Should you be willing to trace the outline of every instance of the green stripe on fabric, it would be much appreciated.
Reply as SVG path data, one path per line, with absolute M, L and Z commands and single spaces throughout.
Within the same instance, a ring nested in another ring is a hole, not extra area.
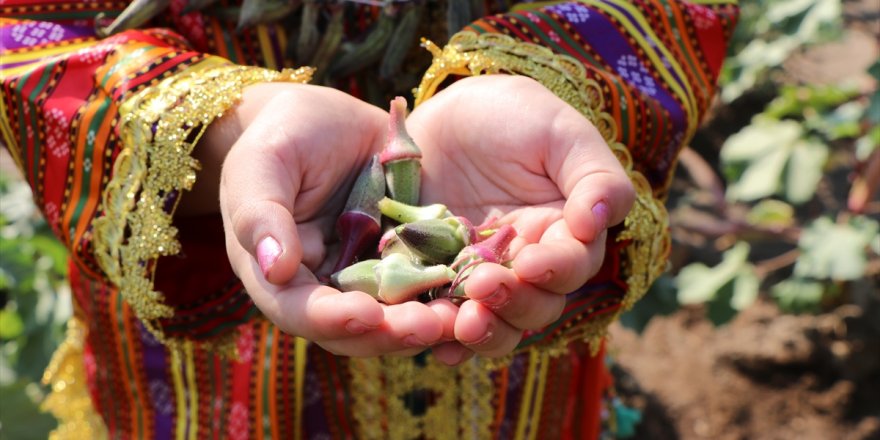
M 52 73 L 53 68 L 47 67 L 43 69 L 41 77 L 29 96 L 27 102 L 33 103 L 30 113 L 30 124 L 33 134 L 33 142 L 34 146 L 31 159 L 32 163 L 33 188 L 37 198 L 41 198 L 41 195 L 37 193 L 40 161 L 42 146 L 39 141 L 39 137 L 38 133 L 40 133 L 39 124 L 37 117 L 38 108 L 37 107 L 37 98 L 47 84 Z
M 478 22 L 475 22 L 470 24 L 465 28 L 468 30 L 472 30 L 476 32 L 478 34 L 484 34 L 489 32 L 489 31 L 481 26 Z
M 227 50 L 226 57 L 234 63 L 240 63 L 235 46 L 232 40 L 229 32 L 225 32 L 221 28 L 221 33 Z
M 552 27 L 559 37 L 565 40 L 579 54 L 591 64 L 591 65 L 601 67 L 601 63 L 596 60 L 589 54 L 583 50 L 582 46 L 572 39 L 570 35 L 561 27 L 557 21 L 547 14 L 542 11 L 533 11 L 530 13 L 538 16 Z M 542 38 L 546 46 L 552 46 L 555 52 L 567 55 L 569 54 L 568 50 L 560 46 L 555 42 L 534 23 L 529 18 L 525 13 L 516 13 L 517 19 L 528 26 L 531 31 Z
M 80 164 L 82 171 L 82 176 L 80 185 L 81 191 L 73 213 L 71 217 L 71 225 L 79 225 L 79 217 L 83 214 L 84 206 L 89 198 L 89 183 L 91 180 L 92 171 L 95 165 L 92 161 L 97 133 L 100 131 L 100 127 L 105 122 L 105 116 L 109 107 L 110 100 L 105 98 L 94 114 L 89 126 L 89 130 L 86 135 L 86 140 L 83 153 L 84 161 L 89 161 Z M 74 234 L 71 234 L 71 242 L 75 239 Z M 90 138 L 89 133 L 95 133 Z
M 259 423 L 261 422 L 264 433 L 264 438 L 268 439 L 272 439 L 271 418 L 271 398 L 270 388 L 276 385 L 269 382 L 271 371 L 271 362 L 276 345 L 272 327 L 271 326 L 266 330 L 265 347 L 265 353 L 263 361 L 263 368 L 261 381 L 263 382 L 262 393 L 261 399 L 263 408 L 262 415 L 262 421 L 256 421 Z
M 28 107 L 28 101 L 24 98 L 23 93 L 24 84 L 28 81 L 33 70 L 31 70 L 24 74 L 18 80 L 15 91 L 19 101 L 18 122 L 20 139 L 25 140 L 25 141 L 21 146 L 22 167 L 27 166 L 26 161 L 27 157 L 31 155 L 32 152 L 28 151 L 26 145 L 27 134 L 26 123 L 24 117 L 24 109 Z M 36 176 L 34 173 L 30 178 L 31 187 L 36 189 Z

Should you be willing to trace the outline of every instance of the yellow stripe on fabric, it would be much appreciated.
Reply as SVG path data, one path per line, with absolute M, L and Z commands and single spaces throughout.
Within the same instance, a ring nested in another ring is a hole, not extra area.
M 733 6 L 739 4 L 739 2 L 735 0 L 690 0 L 690 3 L 696 4 L 717 5 L 729 5 Z
M 176 402 L 176 415 L 175 438 L 179 440 L 186 440 L 186 406 L 185 393 L 182 375 L 182 364 L 180 352 L 181 348 L 174 347 L 170 349 L 171 359 L 171 370 Z
M 274 55 L 272 48 L 272 43 L 269 34 L 267 25 L 263 24 L 259 24 L 256 29 L 260 47 L 266 66 L 271 69 L 278 69 L 278 63 Z
M 197 438 L 198 426 L 198 391 L 195 377 L 194 354 L 192 341 L 187 341 L 184 343 L 185 361 L 185 371 L 189 396 L 189 429 L 188 440 L 194 440 Z
M 3 62 L 9 64 L 28 61 L 37 61 L 49 57 L 73 51 L 86 47 L 95 45 L 96 40 L 86 40 L 86 41 L 59 46 L 31 50 L 16 54 L 3 54 Z M 5 78 L 13 69 L 4 69 L 0 74 L 0 78 Z
M 550 362 L 549 352 L 542 350 L 540 360 L 540 371 L 537 378 L 538 382 L 532 413 L 531 419 L 529 423 L 529 439 L 532 440 L 536 439 L 540 426 L 540 421 L 543 405 L 543 399 L 546 389 L 547 379 Z
M 13 68 L 6 68 L 0 69 L 0 81 L 3 81 L 9 78 L 23 76 L 27 72 L 42 66 L 42 64 L 36 62 L 36 60 L 29 64 L 24 65 Z
M 294 440 L 302 440 L 302 413 L 304 401 L 304 381 L 306 364 L 307 348 L 307 341 L 301 337 L 297 337 L 295 341 L 295 392 L 294 417 Z
M 691 89 L 683 89 L 665 67 L 654 48 L 658 49 L 669 61 L 669 65 L 675 72 L 681 80 L 687 83 L 687 77 L 682 70 L 677 61 L 661 43 L 653 47 L 646 38 L 634 31 L 627 34 L 634 38 L 654 64 L 657 71 L 678 96 L 686 107 L 688 122 L 688 139 L 693 133 L 697 124 L 697 118 L 696 99 Z M 627 11 L 630 15 L 645 31 L 648 37 L 654 41 L 663 41 L 652 30 L 650 24 L 646 22 L 643 16 L 631 5 L 624 2 L 614 1 L 613 4 Z M 630 22 L 628 18 L 605 1 L 593 0 L 579 0 L 606 12 L 620 22 L 625 27 L 632 30 L 633 26 L 624 24 Z
M 517 440 L 525 440 L 526 430 L 530 418 L 529 416 L 532 406 L 535 378 L 537 365 L 539 361 L 539 355 L 538 350 L 529 350 L 529 361 L 527 373 L 524 384 L 524 387 L 521 399 L 520 398 L 521 406 L 514 438 Z
M 2 133 L 3 139 L 11 156 L 19 169 L 22 169 L 23 165 L 21 155 L 21 148 L 16 138 L 13 133 L 12 127 L 9 120 L 9 115 L 7 105 L 5 99 L 0 98 L 0 130 Z

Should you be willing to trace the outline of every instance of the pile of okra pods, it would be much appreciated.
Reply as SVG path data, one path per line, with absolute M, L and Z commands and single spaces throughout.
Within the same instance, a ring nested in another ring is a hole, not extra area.
M 413 300 L 425 301 L 447 297 L 460 301 L 464 293 L 463 283 L 476 265 L 484 262 L 505 263 L 508 248 L 516 233 L 511 225 L 496 225 L 490 220 L 476 227 L 466 218 L 455 215 L 443 204 L 419 205 L 421 177 L 421 151 L 406 131 L 404 121 L 407 111 L 406 100 L 400 96 L 391 101 L 388 139 L 383 151 L 373 156 L 358 176 L 336 225 L 342 247 L 330 279 L 332 285 L 344 291 L 363 291 L 388 304 L 395 304 Z

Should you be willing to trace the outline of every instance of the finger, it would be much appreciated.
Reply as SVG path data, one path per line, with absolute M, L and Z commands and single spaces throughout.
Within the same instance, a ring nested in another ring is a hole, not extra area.
M 539 329 L 557 320 L 565 307 L 565 297 L 556 293 L 540 289 L 530 283 L 520 280 L 512 270 L 497 264 L 486 263 L 478 265 L 465 283 L 465 291 L 468 297 L 481 304 L 511 326 L 520 329 Z
M 359 357 L 385 355 L 390 354 L 411 356 L 423 351 L 432 345 L 439 343 L 443 335 L 443 325 L 440 318 L 431 308 L 424 304 L 415 301 L 396 305 L 384 307 L 385 321 L 379 328 L 360 335 L 337 340 L 318 341 L 321 346 L 334 354 Z
M 448 299 L 439 299 L 428 303 L 427 305 L 439 318 L 442 324 L 442 332 L 441 341 L 455 341 L 454 327 L 459 308 Z
M 258 266 L 242 248 L 234 257 L 247 262 L 233 261 L 240 268 L 239 275 L 255 304 L 266 317 L 277 325 L 282 331 L 311 340 L 324 340 L 344 338 L 362 334 L 381 327 L 385 321 L 383 308 L 374 298 L 363 292 L 341 292 L 328 286 L 320 285 L 311 273 L 304 267 L 297 271 L 293 279 L 285 285 L 278 285 L 268 282 L 262 275 Z
M 487 307 L 476 301 L 466 301 L 461 305 L 455 325 L 455 333 L 456 339 L 469 349 L 482 356 L 491 357 L 499 357 L 512 352 L 522 338 L 522 331 L 513 327 L 498 317 Z
M 327 248 L 325 244 L 326 236 L 324 232 L 325 228 L 318 222 L 307 222 L 309 223 L 300 224 L 296 226 L 297 233 L 302 251 L 301 262 L 310 270 L 315 274 L 324 261 L 327 254 Z
M 557 184 L 565 199 L 564 216 L 575 237 L 584 242 L 592 241 L 603 230 L 622 221 L 631 208 L 634 200 L 634 190 L 631 182 L 619 161 L 595 127 L 573 108 L 566 108 L 559 112 L 553 122 L 553 128 L 547 162 L 548 174 Z
M 455 366 L 460 364 L 474 356 L 474 352 L 458 342 L 446 342 L 432 347 L 431 352 L 438 361 L 448 366 Z
M 522 248 L 510 265 L 518 277 L 542 289 L 560 294 L 567 294 L 580 287 L 599 270 L 604 259 L 606 231 L 602 231 L 597 238 L 587 244 L 575 238 L 564 221 L 558 221 L 549 228 L 538 243 L 530 244 Z
M 278 139 L 277 125 L 272 123 L 280 112 L 271 112 L 252 124 L 240 137 L 224 161 L 220 192 L 220 200 L 225 229 L 246 252 L 256 258 L 262 273 L 270 282 L 278 284 L 288 281 L 297 270 L 301 262 L 302 251 L 293 216 L 294 198 L 300 188 L 298 165 L 276 151 L 285 141 Z

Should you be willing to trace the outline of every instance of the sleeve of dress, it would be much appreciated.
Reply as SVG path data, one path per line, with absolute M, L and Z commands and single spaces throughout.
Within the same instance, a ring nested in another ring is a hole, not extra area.
M 719 0 L 693 1 L 669 0 L 582 0 L 518 4 L 506 13 L 484 17 L 468 25 L 441 48 L 428 41 L 424 42 L 434 59 L 416 92 L 416 105 L 434 95 L 446 82 L 467 76 L 497 73 L 530 75 L 583 114 L 599 130 L 630 176 L 637 193 L 636 203 L 623 224 L 615 228 L 609 236 L 605 262 L 598 275 L 580 289 L 568 295 L 565 311 L 557 322 L 540 331 L 526 333 L 520 348 L 540 347 L 560 354 L 574 340 L 587 340 L 597 350 L 610 322 L 645 294 L 652 282 L 664 271 L 671 243 L 664 201 L 678 152 L 689 142 L 715 94 L 716 82 L 737 15 L 737 5 L 732 1 Z
M 190 154 L 209 123 L 236 104 L 244 87 L 257 82 L 276 81 L 307 82 L 311 75 L 309 68 L 276 70 L 236 65 L 228 60 L 196 51 L 179 35 L 167 29 L 128 30 L 103 39 L 95 36 L 93 23 L 76 17 L 93 16 L 99 12 L 116 13 L 120 10 L 79 10 L 97 5 L 124 6 L 125 2 L 86 2 L 61 10 L 44 1 L 37 7 L 16 6 L 28 2 L 5 4 L 0 24 L 2 99 L 0 103 L 1 138 L 33 190 L 35 200 L 57 237 L 66 245 L 79 274 L 117 288 L 133 312 L 160 340 L 165 338 L 159 321 L 175 316 L 178 301 L 170 301 L 154 288 L 154 273 L 157 259 L 179 253 L 180 245 L 172 217 L 181 194 L 192 187 L 200 165 Z

